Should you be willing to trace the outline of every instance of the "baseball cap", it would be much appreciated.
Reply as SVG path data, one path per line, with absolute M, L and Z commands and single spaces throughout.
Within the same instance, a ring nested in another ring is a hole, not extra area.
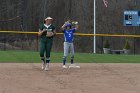
M 48 17 L 46 18 L 44 19 L 46 20 L 52 20 L 54 18 Z

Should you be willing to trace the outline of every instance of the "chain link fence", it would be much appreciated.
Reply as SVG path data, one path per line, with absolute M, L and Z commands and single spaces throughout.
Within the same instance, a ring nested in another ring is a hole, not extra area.
M 26 50 L 39 51 L 39 39 L 40 39 L 37 34 L 24 34 L 6 33 L 0 33 L 0 50 Z M 139 48 L 140 44 L 140 43 L 138 43 L 140 40 L 140 38 L 138 37 L 126 37 L 102 36 L 97 36 L 96 39 L 97 37 L 96 45 L 96 49 L 97 53 L 103 53 L 104 43 L 107 39 L 109 42 L 111 51 L 112 50 L 123 50 L 126 40 L 129 42 L 130 46 L 131 54 L 140 54 Z M 85 36 L 75 35 L 74 42 L 75 52 L 89 53 L 93 53 L 93 46 L 94 48 L 93 41 L 93 36 Z M 56 35 L 56 37 L 54 37 L 54 39 L 52 51 L 57 52 L 63 52 L 63 35 Z M 83 46 L 85 47 L 80 47 Z M 85 42 L 86 41 L 88 42 Z M 81 43 L 82 42 L 84 43 Z

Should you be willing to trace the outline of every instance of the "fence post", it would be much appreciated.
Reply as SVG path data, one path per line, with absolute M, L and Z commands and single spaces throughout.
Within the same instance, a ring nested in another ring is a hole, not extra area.
M 101 44 L 102 48 L 101 46 L 102 50 L 101 48 L 101 53 L 103 53 L 103 42 L 104 44 L 103 36 L 101 36 L 102 46 Z
M 6 51 L 6 35 L 4 33 L 4 51 Z
M 134 46 L 134 56 L 135 54 L 135 36 L 134 39 L 134 44 L 133 42 Z
M 37 37 L 37 52 L 38 50 L 38 45 L 39 47 L 38 43 L 39 45 L 38 38 L 38 34 Z

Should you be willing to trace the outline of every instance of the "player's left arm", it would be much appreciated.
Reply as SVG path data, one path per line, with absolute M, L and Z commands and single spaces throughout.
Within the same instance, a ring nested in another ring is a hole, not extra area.
M 53 32 L 53 36 L 57 35 L 56 34 L 56 29 L 54 29 Z
M 73 33 L 74 33 L 79 29 L 79 25 L 77 24 L 75 24 L 73 30 L 74 28 Z
M 76 30 L 78 30 L 79 26 L 77 21 L 73 22 L 72 21 L 73 28 Z
M 79 27 L 77 23 L 75 26 L 75 30 L 78 30 Z
M 53 31 L 51 32 L 53 32 L 53 36 L 57 35 L 56 34 L 56 29 L 57 28 L 53 27 Z

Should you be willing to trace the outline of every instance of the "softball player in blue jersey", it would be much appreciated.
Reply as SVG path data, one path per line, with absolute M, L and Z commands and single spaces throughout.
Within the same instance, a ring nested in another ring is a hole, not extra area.
M 72 24 L 68 21 L 66 22 L 65 23 L 62 27 L 62 31 L 64 34 L 64 51 L 63 62 L 63 66 L 61 67 L 65 68 L 69 68 L 68 67 L 66 64 L 67 55 L 68 55 L 70 49 L 71 62 L 70 60 L 70 64 L 71 63 L 69 67 L 70 68 L 80 68 L 80 66 L 75 65 L 74 62 L 74 47 L 73 43 L 74 35 L 75 32 L 78 28 L 78 22 L 72 22 Z M 71 25 L 74 24 L 74 26 Z

